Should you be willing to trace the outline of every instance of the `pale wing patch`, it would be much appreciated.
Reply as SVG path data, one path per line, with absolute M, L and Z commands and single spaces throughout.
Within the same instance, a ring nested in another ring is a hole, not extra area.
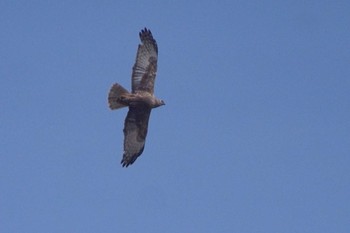
M 132 86 L 135 87 L 140 85 L 143 76 L 146 72 L 146 70 L 149 64 L 148 58 L 149 60 L 149 58 L 145 52 L 145 49 L 143 45 L 139 45 L 138 53 L 137 54 L 137 58 L 135 64 L 133 68 L 132 82 Z
M 131 132 L 130 132 L 125 136 L 125 140 L 123 157 L 123 161 L 127 162 L 125 163 L 130 163 L 136 160 L 136 159 L 143 151 L 144 146 L 145 144 L 145 140 L 138 140 L 138 131 L 136 130 Z

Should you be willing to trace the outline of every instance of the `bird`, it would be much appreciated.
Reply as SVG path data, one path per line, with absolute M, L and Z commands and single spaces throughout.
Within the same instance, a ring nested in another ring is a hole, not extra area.
M 108 95 L 108 100 L 109 108 L 112 110 L 120 109 L 125 107 L 129 108 L 127 115 L 124 122 L 124 127 L 123 131 L 124 135 L 124 149 L 121 163 L 123 167 L 127 167 L 135 162 L 136 159 L 143 153 L 148 129 L 148 124 L 152 108 L 153 109 L 165 105 L 165 102 L 161 99 L 156 98 L 154 94 L 154 85 L 157 71 L 158 51 L 157 43 L 150 30 L 145 27 L 139 33 L 139 35 L 141 42 L 138 46 L 135 62 L 132 69 L 131 86 L 131 93 L 122 86 L 120 84 L 116 83 L 111 87 Z

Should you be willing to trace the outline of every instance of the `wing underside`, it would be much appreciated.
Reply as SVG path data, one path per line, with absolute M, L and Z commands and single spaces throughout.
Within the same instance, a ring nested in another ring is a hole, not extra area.
M 132 164 L 136 160 L 138 156 L 140 156 L 144 149 L 146 136 L 147 136 L 149 117 L 150 117 L 151 109 L 145 105 L 140 104 L 134 105 L 129 106 L 129 110 L 127 116 L 125 120 L 124 128 L 123 133 L 124 131 L 124 149 L 123 158 L 121 162 L 123 166 L 128 166 Z
M 155 40 L 152 35 L 151 31 L 146 28 L 140 32 L 140 37 L 142 44 L 138 45 L 138 49 L 135 63 L 133 67 L 132 78 L 132 92 L 134 93 L 140 91 L 144 91 L 148 92 L 152 94 L 154 93 L 154 85 L 157 69 L 158 49 L 157 44 Z

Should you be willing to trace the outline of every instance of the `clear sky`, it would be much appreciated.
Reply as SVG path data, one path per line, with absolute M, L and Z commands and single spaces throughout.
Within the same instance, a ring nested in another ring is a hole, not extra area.
M 1 0 L 0 8 L 0 233 L 70 232 L 74 233 L 119 232 L 123 233 L 146 232 L 154 233 L 201 232 L 250 233 L 349 232 L 350 200 L 350 1 L 129 1 L 13 1 Z M 145 150 L 141 157 L 127 169 L 120 166 L 123 148 L 123 127 L 127 109 L 112 111 L 108 109 L 107 94 L 112 84 L 118 82 L 129 89 L 131 72 L 139 42 L 138 33 L 145 26 L 151 29 L 159 48 L 159 60 L 155 94 L 167 104 L 152 111 Z

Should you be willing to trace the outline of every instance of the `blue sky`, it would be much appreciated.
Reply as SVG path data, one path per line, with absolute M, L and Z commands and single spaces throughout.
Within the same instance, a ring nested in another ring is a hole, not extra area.
M 0 1 L 0 232 L 79 232 L 83 233 L 96 232 L 237 232 L 241 233 L 302 232 L 348 232 L 350 215 L 350 64 L 350 1 Z M 107 93 L 113 83 L 118 82 L 129 89 L 131 72 L 139 42 L 138 33 L 145 26 L 151 29 L 159 47 L 159 60 L 155 94 L 166 101 L 166 106 L 152 110 L 145 152 L 135 163 L 126 169 L 121 167 L 123 136 L 122 130 L 127 110 L 109 111 L 107 103 Z

